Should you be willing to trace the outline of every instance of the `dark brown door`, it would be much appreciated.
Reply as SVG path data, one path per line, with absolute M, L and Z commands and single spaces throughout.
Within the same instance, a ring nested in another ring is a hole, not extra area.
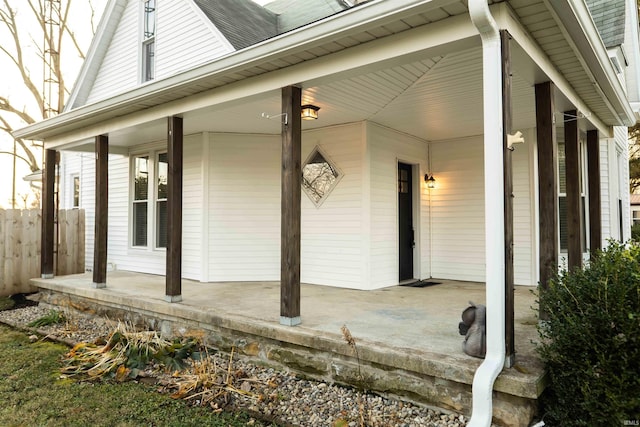
M 401 281 L 413 278 L 413 249 L 415 245 L 412 214 L 413 210 L 412 203 L 412 169 L 411 165 L 400 163 L 398 165 L 398 228 L 399 244 L 399 280 Z

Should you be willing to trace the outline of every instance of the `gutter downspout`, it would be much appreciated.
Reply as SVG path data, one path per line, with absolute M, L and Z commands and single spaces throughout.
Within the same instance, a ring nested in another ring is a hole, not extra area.
M 503 148 L 502 97 L 501 44 L 497 24 L 490 13 L 487 0 L 469 0 L 468 5 L 471 20 L 480 33 L 483 52 L 483 87 L 484 133 L 485 235 L 486 291 L 486 357 L 475 373 L 472 388 L 472 415 L 468 427 L 490 427 L 492 419 L 492 391 L 495 380 L 504 367 L 505 357 L 505 301 L 504 294 L 505 282 L 504 215 Z

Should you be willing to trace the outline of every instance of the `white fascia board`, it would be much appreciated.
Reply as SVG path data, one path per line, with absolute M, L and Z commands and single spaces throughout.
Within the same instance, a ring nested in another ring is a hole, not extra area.
M 549 10 L 555 15 L 555 19 L 559 27 L 569 35 L 568 39 L 574 42 L 574 49 L 584 68 L 592 73 L 593 83 L 606 97 L 611 104 L 612 112 L 620 120 L 619 125 L 628 126 L 635 124 L 635 117 L 624 90 L 609 59 L 608 54 L 599 34 L 584 0 L 544 0 L 549 6 Z
M 230 54 L 202 66 L 132 90 L 117 96 L 75 109 L 15 131 L 14 137 L 33 140 L 44 140 L 58 133 L 57 128 L 63 126 L 79 128 L 84 126 L 83 120 L 88 119 L 95 115 L 139 102 L 148 97 L 169 92 L 177 88 L 194 83 L 203 78 L 237 72 L 270 60 L 300 51 L 326 41 L 356 33 L 364 29 L 381 25 L 389 21 L 450 4 L 453 0 L 375 0 L 363 5 L 265 41 L 245 49 Z
M 505 3 L 501 3 L 492 6 L 491 11 L 499 27 L 507 30 L 514 40 L 540 69 L 548 76 L 549 80 L 553 82 L 555 86 L 576 108 L 587 116 L 589 121 L 604 135 L 612 136 L 612 127 L 607 125 L 603 122 L 591 111 L 569 83 L 553 64 L 549 58 L 521 24 L 511 8 Z
M 74 84 L 74 86 L 66 103 L 63 111 L 66 112 L 70 110 L 82 92 L 87 92 L 91 90 L 101 64 L 126 6 L 127 0 L 109 0 L 106 6 L 99 24 L 97 28 L 96 33 L 92 40 L 79 73 Z
M 198 109 L 232 102 L 253 96 L 279 90 L 285 86 L 303 83 L 305 85 L 314 86 L 335 78 L 338 73 L 342 78 L 351 73 L 358 73 L 371 64 L 378 64 L 385 61 L 393 61 L 401 57 L 413 60 L 438 55 L 479 45 L 479 39 L 477 31 L 471 22 L 469 16 L 465 14 L 403 32 L 285 68 L 243 80 L 191 96 L 119 117 L 112 118 L 65 130 L 66 123 L 59 124 L 60 132 L 47 138 L 46 143 L 47 148 L 56 148 L 83 139 L 160 119 Z

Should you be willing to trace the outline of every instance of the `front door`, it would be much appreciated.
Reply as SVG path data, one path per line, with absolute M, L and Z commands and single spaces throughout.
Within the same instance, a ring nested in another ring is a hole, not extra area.
M 398 163 L 398 220 L 399 252 L 399 281 L 407 280 L 413 278 L 413 249 L 415 245 L 412 212 L 413 214 L 412 199 L 412 166 L 404 163 Z

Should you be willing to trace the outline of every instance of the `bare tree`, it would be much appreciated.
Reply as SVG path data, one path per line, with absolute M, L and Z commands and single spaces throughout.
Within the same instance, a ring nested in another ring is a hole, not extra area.
M 13 137 L 14 129 L 51 117 L 61 111 L 69 91 L 64 73 L 63 58 L 69 48 L 70 54 L 84 59 L 83 48 L 71 27 L 70 18 L 74 9 L 72 0 L 0 0 L 0 34 L 11 42 L 0 44 L 0 63 L 5 77 L 12 72 L 17 79 L 16 84 L 19 96 L 0 93 L 0 141 L 4 140 L 13 145 L 12 149 L 2 149 L 0 144 L 0 155 L 12 155 L 14 160 L 24 161 L 32 172 L 39 170 L 41 161 L 41 147 L 33 142 Z M 89 0 L 90 19 L 73 19 L 73 25 L 90 25 L 90 30 L 94 29 L 94 9 Z M 14 168 L 14 195 L 15 193 L 15 166 Z

